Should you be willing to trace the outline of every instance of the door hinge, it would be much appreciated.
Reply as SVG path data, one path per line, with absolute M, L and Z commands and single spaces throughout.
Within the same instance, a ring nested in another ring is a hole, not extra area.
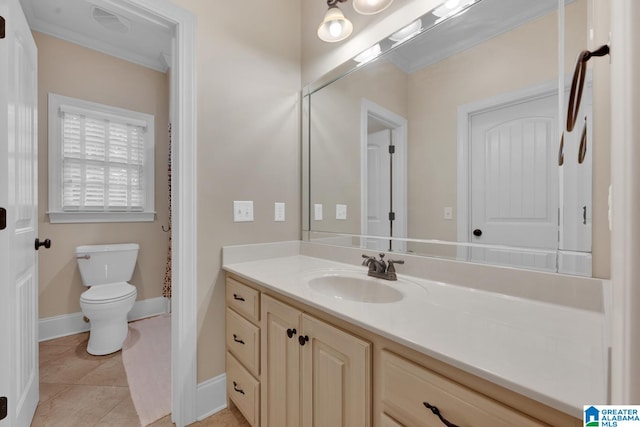
M 0 39 L 4 39 L 6 34 L 6 22 L 4 17 L 0 16 Z
M 4 230 L 6 227 L 6 209 L 0 207 L 0 230 Z
M 395 152 L 395 145 L 390 145 L 388 146 L 389 152 L 389 154 L 394 154 Z
M 0 420 L 2 420 L 6 418 L 8 414 L 8 404 L 7 397 L 3 396 L 4 397 L 0 397 Z
M 389 221 L 394 221 L 395 219 L 395 212 L 389 212 Z

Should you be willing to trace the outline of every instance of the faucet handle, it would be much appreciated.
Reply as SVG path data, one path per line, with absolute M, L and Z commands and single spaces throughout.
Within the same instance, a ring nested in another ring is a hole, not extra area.
M 388 262 L 388 266 L 387 271 L 390 273 L 395 273 L 395 269 L 394 264 L 404 264 L 404 260 L 389 260 Z

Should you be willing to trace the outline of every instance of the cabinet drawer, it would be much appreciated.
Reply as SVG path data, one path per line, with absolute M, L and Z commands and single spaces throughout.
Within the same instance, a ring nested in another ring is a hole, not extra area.
M 227 286 L 226 291 L 226 297 L 227 305 L 246 317 L 248 319 L 257 323 L 259 320 L 259 293 L 258 291 L 239 282 L 231 278 L 227 278 L 226 282 Z
M 404 427 L 386 414 L 382 412 L 381 419 L 381 427 Z
M 245 369 L 240 364 L 231 353 L 227 352 L 226 365 L 227 397 L 233 401 L 252 427 L 259 427 L 260 423 L 259 410 L 260 405 L 259 382 Z
M 383 410 L 399 422 L 406 426 L 442 427 L 443 423 L 424 405 L 424 401 L 438 408 L 442 416 L 452 423 L 460 427 L 535 427 L 540 427 L 545 425 L 529 417 L 490 398 L 465 387 L 421 366 L 415 364 L 387 351 L 382 351 L 381 399 Z
M 260 329 L 229 308 L 226 309 L 226 338 L 227 348 L 256 378 L 259 374 L 259 369 L 260 361 L 259 357 Z

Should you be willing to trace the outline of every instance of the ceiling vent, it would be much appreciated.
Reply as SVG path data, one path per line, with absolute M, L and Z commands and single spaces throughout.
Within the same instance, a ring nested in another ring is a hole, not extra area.
M 126 19 L 113 13 L 96 6 L 92 8 L 91 14 L 94 21 L 101 25 L 105 28 L 111 31 L 121 33 L 127 33 L 130 28 L 130 22 Z

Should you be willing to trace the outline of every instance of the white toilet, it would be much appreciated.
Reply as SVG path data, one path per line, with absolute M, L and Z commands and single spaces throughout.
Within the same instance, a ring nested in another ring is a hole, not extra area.
M 127 314 L 132 308 L 136 299 L 137 293 L 136 287 L 128 283 L 132 276 L 134 270 L 139 249 L 139 244 L 114 244 L 110 245 L 98 245 L 80 246 L 76 248 L 77 260 L 83 283 L 90 288 L 81 294 L 80 305 L 83 313 L 90 321 L 90 334 L 87 352 L 94 355 L 106 355 L 117 351 L 121 349 L 128 332 Z

